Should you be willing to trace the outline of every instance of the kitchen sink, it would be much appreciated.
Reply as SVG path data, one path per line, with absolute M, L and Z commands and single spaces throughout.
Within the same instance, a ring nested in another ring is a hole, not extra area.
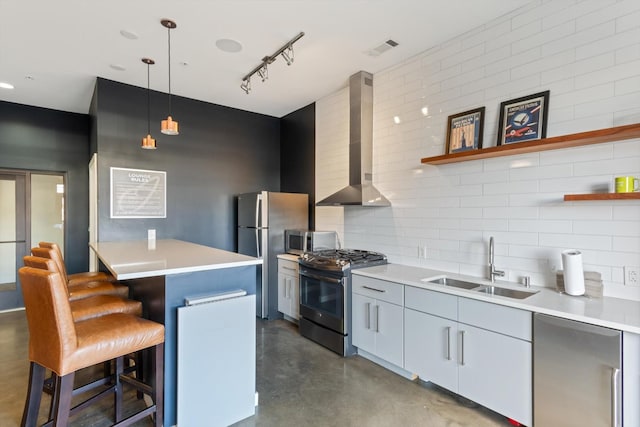
M 470 290 L 480 287 L 481 285 L 477 283 L 458 280 L 445 277 L 439 279 L 431 280 L 425 280 L 429 283 L 445 285 L 446 286 L 460 288 Z
M 474 291 L 486 294 L 500 296 L 517 299 L 523 299 L 534 295 L 538 291 L 525 291 L 507 288 L 498 287 L 494 286 L 484 286 L 479 289 L 477 289 Z

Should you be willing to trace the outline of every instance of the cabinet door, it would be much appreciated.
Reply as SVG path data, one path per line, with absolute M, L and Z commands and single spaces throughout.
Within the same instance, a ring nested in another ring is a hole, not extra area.
M 394 304 L 379 300 L 375 300 L 375 304 L 372 308 L 372 317 L 373 321 L 372 328 L 375 332 L 375 354 L 379 357 L 399 367 L 403 367 L 403 326 L 404 320 L 402 307 Z
M 288 289 L 288 276 L 282 273 L 278 273 L 278 311 L 286 315 L 290 315 L 290 301 L 288 297 L 289 290 Z
M 299 317 L 299 278 L 291 276 L 289 279 L 290 290 L 289 294 L 290 298 L 290 316 L 298 321 Z
M 457 392 L 458 386 L 457 345 L 456 339 L 457 335 L 457 322 L 409 309 L 404 309 L 405 321 L 405 369 L 416 374 L 425 381 L 430 381 L 451 391 Z
M 353 294 L 352 305 L 352 341 L 353 345 L 361 349 L 370 353 L 375 353 L 375 333 L 372 315 L 373 307 L 376 301 L 372 298 L 357 294 Z
M 458 324 L 459 348 L 458 360 L 459 364 L 458 376 L 459 394 L 525 425 L 532 425 L 532 378 L 531 343 L 518 339 L 463 324 Z

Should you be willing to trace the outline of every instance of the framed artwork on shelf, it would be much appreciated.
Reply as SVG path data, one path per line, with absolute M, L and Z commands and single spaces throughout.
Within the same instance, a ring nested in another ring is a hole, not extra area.
M 498 136 L 497 145 L 502 145 L 542 139 L 546 137 L 548 109 L 550 91 L 546 91 L 500 103 L 500 110 Z
M 448 122 L 446 142 L 446 150 L 445 154 L 449 154 L 472 150 L 476 150 L 482 148 L 483 131 L 485 107 L 479 108 L 456 114 L 448 117 Z

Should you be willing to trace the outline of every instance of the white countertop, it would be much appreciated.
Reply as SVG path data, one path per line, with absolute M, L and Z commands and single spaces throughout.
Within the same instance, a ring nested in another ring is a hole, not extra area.
M 123 280 L 139 278 L 236 267 L 262 264 L 262 259 L 184 241 L 170 239 L 166 240 L 156 240 L 153 246 L 149 240 L 90 243 L 90 247 L 94 250 L 100 259 L 113 275 L 119 280 Z
M 479 278 L 441 271 L 397 264 L 384 265 L 352 270 L 353 274 L 401 283 L 407 285 L 440 292 L 545 314 L 635 333 L 640 334 L 640 302 L 610 297 L 597 298 L 577 297 L 561 294 L 552 289 L 533 286 L 529 288 L 514 283 L 497 281 L 494 285 L 521 290 L 539 291 L 535 294 L 524 299 L 516 299 L 492 295 L 436 284 L 427 283 L 427 281 L 445 276 L 456 279 L 490 285 L 490 281 Z

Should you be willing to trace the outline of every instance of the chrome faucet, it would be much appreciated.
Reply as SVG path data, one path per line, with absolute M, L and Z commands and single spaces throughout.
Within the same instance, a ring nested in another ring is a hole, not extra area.
M 495 282 L 495 276 L 501 277 L 505 276 L 505 271 L 496 270 L 494 263 L 494 239 L 491 235 L 489 243 L 489 267 L 490 269 L 489 278 L 491 282 Z

